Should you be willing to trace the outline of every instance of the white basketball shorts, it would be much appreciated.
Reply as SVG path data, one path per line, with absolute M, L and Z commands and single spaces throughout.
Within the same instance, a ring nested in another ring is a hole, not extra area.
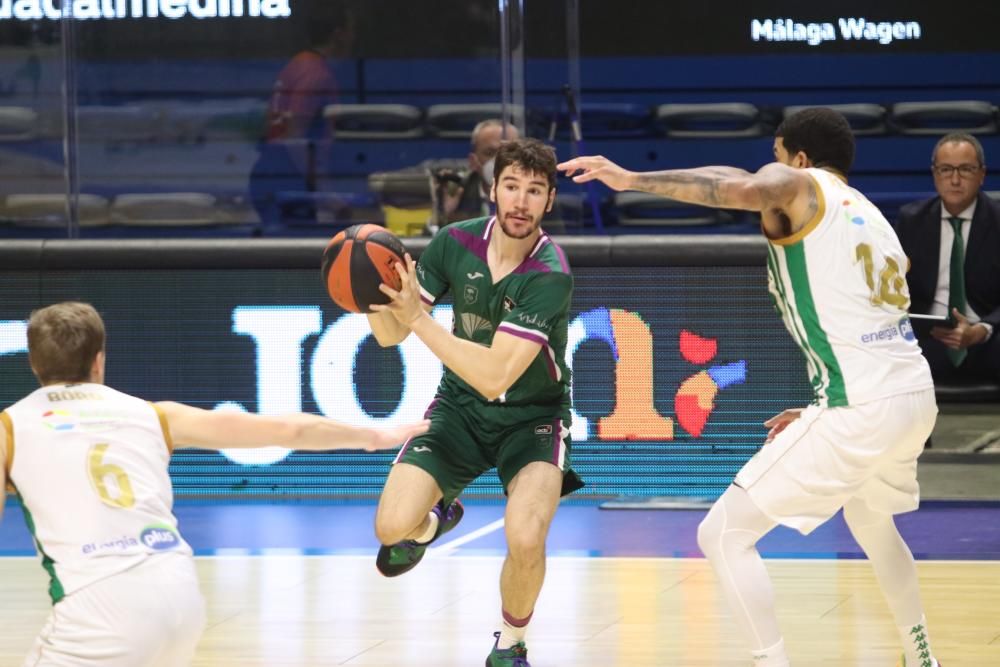
M 162 553 L 151 557 L 133 568 L 98 581 L 68 595 L 55 605 L 32 650 L 23 663 L 25 667 L 189 667 L 206 621 L 205 604 L 199 588 L 193 559 L 188 554 Z
M 902 394 L 855 406 L 829 408 L 807 407 L 800 417 L 761 449 L 737 474 L 734 483 L 746 490 L 755 504 L 774 521 L 807 534 L 831 517 L 851 498 L 861 498 L 872 510 L 893 514 L 916 510 L 919 504 L 919 487 L 916 475 L 918 457 L 935 424 L 937 407 L 933 388 L 912 393 Z

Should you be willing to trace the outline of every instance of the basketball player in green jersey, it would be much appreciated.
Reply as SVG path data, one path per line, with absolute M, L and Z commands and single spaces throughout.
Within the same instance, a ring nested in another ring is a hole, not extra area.
M 545 540 L 560 497 L 583 486 L 570 467 L 570 414 L 569 371 L 564 362 L 573 281 L 563 251 L 540 229 L 541 218 L 553 205 L 557 173 L 554 151 L 537 140 L 525 139 L 504 143 L 497 153 L 491 199 L 496 203 L 497 215 L 451 224 L 432 239 L 417 265 L 407 255 L 406 266 L 396 265 L 403 282 L 398 292 L 382 284 L 381 288 L 393 301 L 368 317 L 374 334 L 381 346 L 400 344 L 412 331 L 442 361 L 446 370 L 428 414 L 432 424 L 428 433 L 410 440 L 399 453 L 382 493 L 376 517 L 376 533 L 382 544 L 376 567 L 387 577 L 408 572 L 420 561 L 428 545 L 456 525 L 464 512 L 457 498 L 464 488 L 481 474 L 495 466 L 508 497 L 505 524 L 508 552 L 501 574 L 502 626 L 486 663 L 490 667 L 528 667 L 524 636 L 545 576 Z M 446 331 L 428 312 L 450 290 L 454 298 L 454 332 Z
M 816 402 L 804 410 L 788 410 L 764 423 L 771 429 L 764 447 L 747 463 L 698 528 L 698 540 L 749 643 L 754 667 L 787 667 L 789 663 L 777 623 L 770 581 L 755 544 L 777 524 L 783 524 L 807 534 L 842 508 L 850 530 L 871 561 L 901 634 L 905 667 L 934 667 L 912 554 L 897 531 L 892 515 L 917 509 L 919 498 L 915 463 L 934 425 L 937 409 L 929 367 L 919 351 L 907 313 L 909 298 L 904 275 L 908 261 L 892 229 L 879 211 L 845 179 L 855 154 L 851 127 L 839 112 L 809 108 L 784 120 L 773 143 L 776 161 L 753 174 L 730 166 L 645 173 L 630 172 L 601 157 L 582 157 L 558 165 L 580 183 L 598 179 L 616 190 L 639 190 L 695 204 L 760 212 L 768 247 L 769 287 L 780 315 L 804 354 Z

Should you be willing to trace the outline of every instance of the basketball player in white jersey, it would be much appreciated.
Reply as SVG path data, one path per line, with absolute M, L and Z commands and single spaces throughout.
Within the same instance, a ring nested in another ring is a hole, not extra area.
M 355 427 L 307 414 L 272 417 L 233 412 L 212 412 L 170 402 L 151 404 L 104 386 L 104 325 L 98 313 L 88 304 L 67 301 L 33 312 L 27 331 L 30 364 L 42 387 L 0 413 L 0 489 L 8 482 L 20 496 L 26 520 L 51 581 L 52 613 L 23 665 L 33 667 L 177 667 L 189 665 L 205 623 L 204 603 L 198 587 L 191 549 L 180 535 L 172 509 L 173 495 L 167 468 L 172 448 L 190 446 L 212 449 L 277 445 L 306 450 L 387 449 L 427 430 L 427 422 L 383 430 Z
M 846 119 L 830 109 L 807 109 L 786 119 L 775 133 L 774 162 L 753 173 L 725 166 L 645 173 L 630 172 L 601 157 L 581 157 L 558 165 L 580 183 L 597 179 L 616 190 L 639 190 L 694 204 L 760 212 L 768 247 L 769 287 L 786 326 L 804 354 L 816 401 L 804 410 L 787 410 L 764 423 L 770 428 L 765 447 L 745 465 L 699 526 L 698 541 L 714 570 L 749 645 L 754 667 L 783 667 L 789 665 L 775 613 L 771 583 L 755 543 L 779 523 L 808 534 L 842 508 L 850 530 L 871 561 L 901 634 L 904 667 L 934 667 L 938 664 L 931 651 L 913 557 L 894 525 L 893 514 L 915 510 L 919 504 L 916 461 L 934 425 L 937 410 L 931 375 L 917 345 L 908 317 L 907 260 L 891 227 L 876 207 L 845 179 L 854 157 L 854 139 Z

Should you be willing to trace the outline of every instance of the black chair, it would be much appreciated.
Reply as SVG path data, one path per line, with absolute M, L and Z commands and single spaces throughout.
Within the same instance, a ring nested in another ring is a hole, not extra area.
M 886 134 L 888 128 L 886 121 L 887 111 L 885 107 L 879 104 L 861 103 L 854 103 L 850 104 L 810 105 L 796 105 L 784 107 L 783 117 L 786 118 L 807 108 L 814 107 L 822 107 L 832 109 L 844 115 L 856 136 L 869 136 Z
M 700 103 L 698 104 L 665 104 L 658 106 L 654 114 L 655 124 L 666 136 L 674 138 L 733 138 L 762 136 L 767 129 L 758 106 L 746 103 Z
M 1000 403 L 1000 385 L 988 382 L 979 382 L 967 384 L 935 384 L 935 391 L 939 403 Z
M 731 224 L 735 221 L 734 215 L 729 211 L 692 205 L 668 199 L 657 195 L 635 192 L 620 192 L 613 195 L 612 206 L 616 210 L 619 227 L 668 227 L 681 228 L 704 227 Z
M 434 136 L 445 138 L 469 139 L 475 126 L 481 121 L 501 118 L 503 111 L 502 105 L 498 103 L 469 103 L 467 104 L 439 104 L 430 106 L 427 110 L 426 121 L 429 132 Z M 524 108 L 516 106 L 508 106 L 507 111 L 512 117 L 513 124 L 523 126 L 526 121 Z
M 939 135 L 951 132 L 964 132 L 972 134 L 984 134 L 997 132 L 996 109 L 990 102 L 965 100 L 967 101 L 943 101 L 898 103 L 892 106 L 891 115 L 891 124 L 896 131 L 909 135 Z
M 337 140 L 362 139 L 401 139 L 418 138 L 425 135 L 422 110 L 414 106 L 402 104 L 338 104 L 325 107 L 324 117 L 331 120 L 335 129 L 335 135 Z

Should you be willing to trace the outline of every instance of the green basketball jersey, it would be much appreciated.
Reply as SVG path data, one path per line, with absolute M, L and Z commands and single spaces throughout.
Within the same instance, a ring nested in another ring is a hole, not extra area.
M 487 346 L 491 345 L 494 335 L 501 332 L 536 342 L 541 346 L 537 357 L 498 401 L 511 405 L 546 404 L 569 405 L 570 373 L 565 361 L 569 313 L 573 284 L 571 273 L 563 251 L 543 232 L 529 255 L 517 268 L 498 282 L 493 282 L 487 259 L 487 251 L 496 223 L 496 217 L 483 217 L 446 226 L 433 238 L 420 258 L 417 273 L 424 302 L 433 306 L 449 289 L 453 295 L 454 320 L 453 332 L 457 337 Z M 446 367 L 439 391 L 464 392 L 484 398 Z

